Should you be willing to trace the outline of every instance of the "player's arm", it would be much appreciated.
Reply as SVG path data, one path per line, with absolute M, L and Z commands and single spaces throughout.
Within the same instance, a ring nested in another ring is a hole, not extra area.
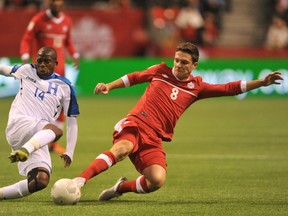
M 73 40 L 71 34 L 71 30 L 72 22 L 70 18 L 69 19 L 69 26 L 66 37 L 65 45 L 70 55 L 71 56 L 72 56 L 73 63 L 75 68 L 78 69 L 79 67 L 80 54 L 77 52 L 73 43 Z
M 198 96 L 198 100 L 200 99 L 207 98 L 225 96 L 231 96 L 243 93 L 260 87 L 267 86 L 274 84 L 280 84 L 280 83 L 276 81 L 283 80 L 283 79 L 280 72 L 275 72 L 268 74 L 265 78 L 257 80 L 247 81 L 239 81 L 231 82 L 224 84 L 210 84 L 203 82 L 202 83 L 202 89 L 199 95 Z
M 21 59 L 23 63 L 28 63 L 30 58 L 31 45 L 33 40 L 35 39 L 35 34 L 33 30 L 35 25 L 36 24 L 32 21 L 31 21 L 28 26 L 21 39 L 20 44 L 20 51 Z
M 128 74 L 112 82 L 106 84 L 104 83 L 98 83 L 95 88 L 94 90 L 94 94 L 100 94 L 98 93 L 104 94 L 108 94 L 110 90 L 120 88 L 128 87 L 133 86 L 133 85 L 147 82 L 151 82 L 152 79 L 157 71 L 159 66 L 162 66 L 160 65 L 155 65 L 143 71 L 136 71 Z
M 67 117 L 67 130 L 66 134 L 67 140 L 66 149 L 65 153 L 61 155 L 61 157 L 64 161 L 64 167 L 69 167 L 73 159 L 74 151 L 76 146 L 78 134 L 78 127 L 77 118 L 75 117 Z
M 28 63 L 30 58 L 31 46 L 32 42 L 36 40 L 37 25 L 38 21 L 39 23 L 38 16 L 34 16 L 29 23 L 21 39 L 20 44 L 20 51 L 21 59 L 23 63 Z
M 246 91 L 249 91 L 260 87 L 267 86 L 274 84 L 278 85 L 280 84 L 279 81 L 284 79 L 281 77 L 281 73 L 277 71 L 276 71 L 269 74 L 265 77 L 262 79 L 257 80 L 247 81 L 246 86 Z
M 68 34 L 66 46 L 67 46 L 69 54 L 72 56 L 73 63 L 75 68 L 78 69 L 79 67 L 80 54 L 77 52 L 72 41 L 71 35 L 69 34 Z
M 20 51 L 21 59 L 23 63 L 27 63 L 29 62 L 30 54 L 30 47 L 31 49 L 30 45 L 32 42 L 33 37 L 34 39 L 33 33 L 34 35 L 33 31 L 27 29 L 24 34 L 21 40 L 20 45 Z
M 6 76 L 13 76 L 11 74 L 13 66 L 8 66 L 0 65 L 0 74 Z
M 98 93 L 104 94 L 105 94 L 105 95 L 109 93 L 109 91 L 113 89 L 122 88 L 126 87 L 122 76 L 122 78 L 117 79 L 112 82 L 106 84 L 104 83 L 98 83 L 95 88 L 94 90 L 94 94 L 100 94 Z
M 63 91 L 65 95 L 64 97 L 63 110 L 66 117 L 66 141 L 67 139 L 66 149 L 65 153 L 61 155 L 61 157 L 64 161 L 64 167 L 66 167 L 70 166 L 71 162 L 72 162 L 77 141 L 78 135 L 78 126 L 77 119 L 76 117 L 80 114 L 78 105 L 75 92 L 71 85 L 67 85 L 63 85 Z
M 73 44 L 72 39 L 69 33 L 68 36 L 69 34 L 66 45 L 68 49 L 69 54 L 72 56 L 73 63 L 75 68 L 78 69 L 79 67 L 80 54 L 77 52 Z
M 80 54 L 76 52 L 76 54 L 75 52 L 72 56 L 74 66 L 77 70 L 79 68 L 80 60 Z

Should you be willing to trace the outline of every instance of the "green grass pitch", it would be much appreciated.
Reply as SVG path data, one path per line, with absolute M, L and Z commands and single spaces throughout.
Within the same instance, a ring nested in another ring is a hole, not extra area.
M 110 148 L 114 124 L 123 117 L 137 101 L 137 97 L 121 98 L 105 96 L 94 96 L 96 97 L 78 98 L 81 114 L 78 119 L 79 125 L 79 138 L 73 163 L 70 168 L 63 168 L 63 164 L 58 154 L 52 154 L 53 170 L 51 181 L 48 188 L 25 198 L 16 200 L 0 201 L 0 215 L 92 215 L 180 215 L 215 215 L 219 216 L 244 215 L 258 216 L 288 215 L 288 102 L 287 97 L 264 97 L 247 99 L 240 101 L 233 98 L 222 98 L 199 101 L 187 110 L 177 124 L 173 142 L 163 144 L 167 154 L 168 169 L 167 180 L 164 186 L 156 192 L 144 195 L 129 193 L 108 202 L 100 202 L 96 199 L 102 190 L 113 185 L 119 177 L 124 176 L 130 179 L 135 179 L 138 175 L 128 158 L 109 170 L 90 180 L 82 190 L 82 196 L 80 202 L 74 206 L 57 206 L 52 203 L 50 192 L 53 183 L 60 178 L 72 178 L 79 174 L 100 153 Z M 9 163 L 8 158 L 10 150 L 5 138 L 5 128 L 12 97 L 0 100 L 0 187 L 14 183 L 23 178 L 18 175 L 17 165 Z M 65 136 L 60 143 L 65 145 Z

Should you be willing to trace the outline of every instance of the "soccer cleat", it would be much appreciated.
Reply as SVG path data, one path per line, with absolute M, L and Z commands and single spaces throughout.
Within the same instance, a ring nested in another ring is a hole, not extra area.
M 13 152 L 11 152 L 9 157 L 7 158 L 9 158 L 11 163 L 17 162 L 21 161 L 19 162 L 23 162 L 27 160 L 29 155 L 29 153 L 25 148 L 21 148 Z
M 129 180 L 125 177 L 121 177 L 116 183 L 114 186 L 110 188 L 103 191 L 102 192 L 99 196 L 98 199 L 100 201 L 107 201 L 113 198 L 116 198 L 122 195 L 121 193 L 117 192 L 117 190 L 120 185 L 121 184 L 126 181 L 127 181 Z

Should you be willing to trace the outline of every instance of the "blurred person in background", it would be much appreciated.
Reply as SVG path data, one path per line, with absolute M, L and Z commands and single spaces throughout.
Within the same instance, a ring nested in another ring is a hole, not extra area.
M 169 56 L 173 55 L 176 45 L 181 41 L 181 37 L 179 31 L 175 23 L 176 16 L 177 18 L 178 8 L 176 7 L 171 7 L 153 6 L 149 12 L 149 32 L 151 41 L 150 50 L 150 55 L 163 56 Z
M 226 9 L 227 11 L 229 6 L 232 7 L 229 4 L 229 1 L 225 0 L 204 0 L 202 1 L 203 9 L 203 13 L 207 13 L 208 12 L 214 14 L 215 19 L 215 23 L 218 29 L 221 29 L 222 25 L 221 26 L 222 18 L 222 14 Z
M 274 10 L 272 14 L 272 19 L 276 16 L 282 18 L 288 26 L 288 0 L 277 0 L 275 3 Z
M 201 40 L 201 30 L 204 26 L 204 20 L 200 10 L 201 5 L 199 0 L 187 0 L 186 3 L 188 4 L 180 9 L 175 21 L 176 26 L 180 29 L 181 39 L 184 41 L 188 41 L 190 42 L 199 44 Z
M 267 49 L 280 50 L 287 47 L 288 43 L 288 28 L 286 22 L 280 17 L 277 16 L 273 17 L 272 21 L 268 29 L 266 39 L 266 43 L 265 45 Z
M 56 68 L 55 67 L 55 72 L 62 76 L 65 76 L 65 64 L 66 60 L 65 55 L 66 48 L 72 57 L 75 67 L 78 68 L 79 66 L 79 59 L 80 55 L 76 51 L 72 41 L 71 33 L 72 23 L 71 18 L 62 12 L 64 5 L 64 0 L 50 0 L 49 8 L 44 11 L 40 12 L 33 17 L 29 23 L 27 28 L 21 40 L 20 47 L 20 53 L 23 63 L 28 63 L 32 55 L 33 62 L 35 62 L 36 55 L 39 48 L 45 46 L 49 46 L 53 47 L 56 51 L 58 56 L 58 64 Z M 56 142 L 49 145 L 50 151 L 54 151 L 60 153 L 62 153 L 66 150 Z M 56 124 L 59 128 L 63 129 L 65 122 L 63 111 L 58 119 Z
M 42 5 L 42 1 L 40 0 L 3 0 L 2 3 L 4 8 L 7 9 L 13 10 L 14 9 L 24 9 L 34 11 L 38 10 L 41 6 Z
M 210 13 L 211 12 L 206 12 L 204 16 L 204 25 L 201 31 L 201 44 L 204 46 L 214 46 L 217 40 L 218 36 L 218 30 L 217 26 L 215 22 L 215 18 L 214 14 Z

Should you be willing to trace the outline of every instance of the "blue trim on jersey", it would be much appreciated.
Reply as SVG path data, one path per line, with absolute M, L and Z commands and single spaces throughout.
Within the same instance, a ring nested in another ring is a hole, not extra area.
M 70 86 L 73 84 L 69 81 L 71 80 L 69 80 L 65 77 L 59 75 L 55 73 L 51 75 L 51 77 L 52 75 L 54 79 L 58 79 L 64 82 Z
M 75 92 L 73 87 L 69 85 L 71 90 L 70 98 L 71 96 L 71 98 L 68 111 L 67 116 L 75 116 L 80 114 L 79 109 L 79 107 L 77 101 Z
M 80 114 L 75 92 L 73 87 L 70 81 L 66 78 L 55 73 L 53 73 L 50 77 L 49 75 L 49 79 L 58 79 L 62 81 L 67 84 L 70 88 L 70 102 L 67 114 L 67 116 L 76 116 Z
M 24 65 L 25 64 L 20 64 L 22 65 L 14 65 L 11 71 L 11 73 L 15 73 L 20 67 Z

